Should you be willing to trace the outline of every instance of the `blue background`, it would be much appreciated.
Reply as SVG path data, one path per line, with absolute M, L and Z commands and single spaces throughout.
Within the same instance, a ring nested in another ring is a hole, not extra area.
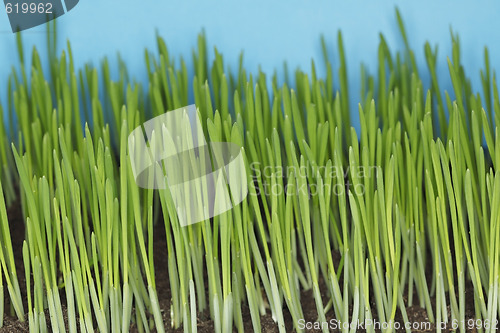
M 171 54 L 177 58 L 182 55 L 190 65 L 192 49 L 196 46 L 197 34 L 204 28 L 208 40 L 210 57 L 214 45 L 223 53 L 226 64 L 236 70 L 240 51 L 244 51 L 244 64 L 249 71 L 255 73 L 260 66 L 266 73 L 271 74 L 276 70 L 279 74 L 283 74 L 283 61 L 287 61 L 289 69 L 301 68 L 309 72 L 311 59 L 315 59 L 320 73 L 323 68 L 320 40 L 321 33 L 326 37 L 331 55 L 336 55 L 336 35 L 339 28 L 343 33 L 351 91 L 351 110 L 356 111 L 356 105 L 359 100 L 359 79 L 360 63 L 365 63 L 372 74 L 376 74 L 377 49 L 380 31 L 384 34 L 391 50 L 402 49 L 403 44 L 399 32 L 395 15 L 395 6 L 399 7 L 404 20 L 411 46 L 415 51 L 424 78 L 428 78 L 423 49 L 426 40 L 439 45 L 438 66 L 439 79 L 444 89 L 451 90 L 446 60 L 451 54 L 450 25 L 460 36 L 463 63 L 476 91 L 481 89 L 479 71 L 483 66 L 484 45 L 489 47 L 492 69 L 500 69 L 500 2 L 496 1 L 413 1 L 314 1 L 310 0 L 266 1 L 259 0 L 247 1 L 194 0 L 182 2 L 172 2 L 152 0 L 80 0 L 79 4 L 71 11 L 57 19 L 59 30 L 59 49 L 64 48 L 66 39 L 71 40 L 76 66 L 91 62 L 97 66 L 104 56 L 108 56 L 114 68 L 117 51 L 128 64 L 130 75 L 145 83 L 144 47 L 156 51 L 155 34 L 156 30 L 165 38 Z M 0 12 L 0 100 L 5 104 L 6 81 L 12 65 L 17 65 L 15 35 L 11 32 L 6 13 Z M 46 49 L 46 26 L 40 26 L 24 32 L 25 50 L 30 51 L 34 44 L 43 55 Z M 337 58 L 333 57 L 333 66 L 338 66 Z

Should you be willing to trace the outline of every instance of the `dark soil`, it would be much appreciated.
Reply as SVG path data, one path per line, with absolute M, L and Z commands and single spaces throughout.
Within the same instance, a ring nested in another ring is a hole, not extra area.
M 22 249 L 25 238 L 25 228 L 20 205 L 13 205 L 7 212 L 9 223 L 12 243 L 17 275 L 23 300 L 23 304 L 26 311 L 27 307 L 26 282 L 23 263 Z M 6 299 L 4 319 L 4 326 L 0 328 L 0 332 L 29 332 L 27 316 L 25 322 L 20 322 L 15 315 L 12 309 L 8 295 L 8 293 L 4 292 L 4 296 Z M 6 285 L 4 285 L 4 291 L 7 290 Z
M 154 235 L 154 252 L 156 284 L 160 306 L 163 312 L 163 320 L 167 332 L 183 332 L 183 328 L 172 329 L 170 323 L 170 303 L 171 295 L 168 274 L 167 250 L 165 232 L 163 223 L 158 223 Z M 27 308 L 26 282 L 22 258 L 22 247 L 25 236 L 23 219 L 20 206 L 16 206 L 8 210 L 9 221 L 17 272 L 23 299 L 23 303 Z M 8 333 L 29 332 L 27 319 L 22 323 L 15 317 L 8 300 L 6 300 L 4 322 L 4 326 L 0 329 L 0 333 Z M 315 302 L 312 291 L 308 290 L 301 293 L 301 301 L 306 323 L 318 321 Z M 413 323 L 429 322 L 425 309 L 416 305 L 406 308 L 409 320 Z M 198 315 L 198 333 L 214 333 L 214 323 L 210 318 L 210 314 L 206 311 Z M 261 318 L 262 332 L 278 332 L 277 326 L 269 312 Z M 467 303 L 466 318 L 470 319 L 474 318 L 473 286 L 470 284 L 466 286 Z M 242 312 L 245 332 L 253 332 L 252 324 L 249 309 L 246 305 L 242 305 Z M 287 332 L 294 332 L 291 315 L 285 307 L 283 311 L 285 319 Z M 324 305 L 329 299 L 325 283 L 321 279 L 320 284 Z M 330 310 L 326 315 L 327 322 L 334 318 L 334 311 Z M 430 330 L 424 331 L 411 330 L 415 332 L 433 332 L 437 330 L 432 324 Z M 130 332 L 138 332 L 137 327 L 132 323 Z M 48 311 L 45 312 L 50 332 L 50 323 Z M 396 320 L 402 322 L 401 314 L 397 314 Z M 414 294 L 414 303 L 419 299 Z M 306 332 L 321 332 L 313 329 Z M 443 332 L 452 332 L 451 328 Z M 62 300 L 64 313 L 64 298 Z M 467 330 L 474 333 L 474 330 Z M 65 293 L 61 293 L 62 298 Z

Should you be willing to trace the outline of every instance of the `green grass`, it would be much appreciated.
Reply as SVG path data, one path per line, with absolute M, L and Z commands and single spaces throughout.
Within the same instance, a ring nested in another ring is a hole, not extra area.
M 485 68 L 481 71 L 482 95 L 473 90 L 460 60 L 459 37 L 452 33 L 452 56 L 447 60 L 456 100 L 440 88 L 435 65 L 444 58 L 427 43 L 423 50 L 432 82 L 422 82 L 416 60 L 417 54 L 411 49 L 398 11 L 396 15 L 406 48 L 402 52 L 392 53 L 381 35 L 375 77 L 362 66 L 359 102 L 360 133 L 351 127 L 347 69 L 342 34 L 338 33 L 337 55 L 330 54 L 329 41 L 322 40 L 326 72 L 320 73 L 313 61 L 310 70 L 287 73 L 285 83 L 264 73 L 248 74 L 241 58 L 238 70 L 230 72 L 217 48 L 209 58 L 205 36 L 201 34 L 192 56 L 193 78 L 188 75 L 186 60 L 172 58 L 164 40 L 158 36 L 158 50 L 144 52 L 149 87 L 143 87 L 130 78 L 123 60 L 116 61 L 119 75 L 113 79 L 109 60 L 75 69 L 70 43 L 60 55 L 56 50 L 56 28 L 51 26 L 47 37 L 48 55 L 43 57 L 35 50 L 27 57 L 18 34 L 19 62 L 8 82 L 8 100 L 0 104 L 0 266 L 0 328 L 6 311 L 21 321 L 28 320 L 31 332 L 48 331 L 48 319 L 53 331 L 126 332 L 133 322 L 141 332 L 183 327 L 185 332 L 196 332 L 198 313 L 208 310 L 217 332 L 244 331 L 243 308 L 249 308 L 253 330 L 261 331 L 261 316 L 270 312 L 279 332 L 285 332 L 285 311 L 289 311 L 296 331 L 304 314 L 300 292 L 311 289 L 319 322 L 334 317 L 345 323 L 377 318 L 381 322 L 393 322 L 398 315 L 408 322 L 407 308 L 417 305 L 425 309 L 430 322 L 445 322 L 462 332 L 467 331 L 466 304 L 474 304 L 475 319 L 482 320 L 482 331 L 491 332 L 500 312 L 499 284 L 500 204 L 500 138 L 496 125 L 500 119 L 500 101 L 494 72 L 490 69 L 488 52 L 485 48 Z M 154 116 L 188 105 L 188 92 L 192 89 L 207 141 L 236 143 L 241 146 L 250 187 L 247 199 L 226 213 L 200 223 L 181 227 L 170 190 L 143 190 L 136 185 L 130 166 L 127 137 L 132 130 Z M 153 243 L 155 227 L 165 226 L 171 299 L 170 326 L 165 327 L 156 285 Z M 26 231 L 22 258 L 14 258 L 6 207 L 21 207 Z M 23 261 L 27 286 L 27 302 L 23 302 L 14 261 Z M 474 296 L 464 293 L 469 282 L 473 284 Z M 3 309 L 5 296 L 10 299 L 11 309 Z M 67 308 L 68 322 L 62 321 L 63 308 Z M 44 73 L 43 62 L 50 65 Z

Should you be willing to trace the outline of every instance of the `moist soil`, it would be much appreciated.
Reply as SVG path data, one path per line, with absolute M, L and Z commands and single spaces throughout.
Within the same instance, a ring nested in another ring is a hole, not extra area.
M 182 328 L 173 329 L 170 324 L 170 305 L 171 293 L 168 275 L 167 250 L 165 232 L 163 223 L 158 223 L 154 232 L 154 253 L 156 284 L 160 306 L 163 316 L 166 332 L 183 332 Z M 20 205 L 14 205 L 8 211 L 10 229 L 17 273 L 26 313 L 27 307 L 26 282 L 22 257 L 22 248 L 25 237 L 24 223 Z M 8 300 L 8 292 L 5 296 L 5 305 L 4 326 L 0 329 L 0 333 L 8 333 L 29 332 L 27 319 L 21 323 L 11 312 L 11 306 Z M 306 322 L 316 322 L 318 317 L 312 290 L 301 291 L 301 302 Z M 409 321 L 413 323 L 420 323 L 429 322 L 426 311 L 417 304 L 406 308 Z M 197 315 L 198 333 L 214 333 L 214 324 L 207 310 Z M 474 319 L 473 287 L 469 283 L 466 287 L 466 319 Z M 273 320 L 269 310 L 261 319 L 262 332 L 279 332 L 277 325 Z M 242 312 L 245 332 L 253 332 L 251 317 L 248 306 L 242 305 Z M 283 310 L 287 332 L 295 332 L 291 316 L 285 306 Z M 326 286 L 323 280 L 319 280 L 324 305 L 329 299 Z M 63 306 L 64 320 L 67 325 L 67 314 L 64 304 L 64 293 L 60 293 Z M 327 322 L 334 318 L 334 312 L 331 308 L 326 315 Z M 412 332 L 435 332 L 436 328 L 432 324 L 430 330 L 412 330 Z M 46 310 L 46 316 L 49 333 L 51 331 L 48 310 Z M 130 328 L 130 332 L 138 332 L 137 327 L 133 323 Z M 399 312 L 396 316 L 396 321 L 403 322 Z M 417 295 L 413 296 L 414 304 L 418 299 Z M 337 262 L 340 258 L 338 254 L 334 254 Z M 312 329 L 305 332 L 322 332 Z M 453 332 L 450 328 L 442 332 Z M 476 330 L 468 330 L 468 332 L 476 332 Z M 434 308 L 434 298 L 431 300 Z M 427 276 L 431 275 L 429 269 Z M 375 311 L 372 311 L 375 318 Z

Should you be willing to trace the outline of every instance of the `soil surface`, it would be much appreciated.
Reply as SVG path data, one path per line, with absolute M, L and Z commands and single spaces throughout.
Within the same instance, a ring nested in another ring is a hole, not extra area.
M 168 274 L 167 249 L 164 224 L 159 222 L 154 231 L 154 253 L 156 284 L 160 306 L 162 310 L 166 332 L 183 332 L 183 328 L 173 329 L 170 324 L 170 304 L 171 294 Z M 22 257 L 22 247 L 25 237 L 24 222 L 20 207 L 14 205 L 8 212 L 9 221 L 18 278 L 26 311 L 27 307 L 26 282 Z M 29 332 L 27 319 L 22 323 L 15 317 L 8 300 L 8 294 L 6 294 L 4 322 L 4 326 L 0 329 L 0 333 L 8 333 Z M 312 291 L 301 291 L 301 300 L 305 322 L 317 322 L 316 306 Z M 425 309 L 416 305 L 405 308 L 410 322 L 417 323 L 429 322 Z M 207 311 L 198 314 L 198 333 L 214 333 L 214 324 Z M 280 332 L 269 311 L 261 319 L 262 332 Z M 466 319 L 474 318 L 473 286 L 469 283 L 466 287 L 467 300 Z M 246 305 L 242 305 L 242 312 L 245 332 L 253 332 L 252 324 L 249 309 Z M 292 318 L 286 307 L 283 311 L 286 325 L 286 332 L 294 332 Z M 320 280 L 320 289 L 322 293 L 324 305 L 328 302 L 327 288 L 324 281 Z M 436 332 L 436 327 L 432 324 L 429 330 L 412 330 L 412 332 Z M 334 319 L 334 312 L 331 308 L 326 315 L 328 321 Z M 48 309 L 46 315 L 49 332 L 51 331 Z M 133 323 L 129 332 L 138 332 L 137 328 Z M 396 317 L 397 321 L 402 322 L 402 316 L 398 313 Z M 305 332 L 321 332 L 320 330 L 310 329 Z M 66 314 L 64 306 L 65 300 L 61 299 L 65 316 Z M 418 300 L 417 295 L 413 295 L 414 303 Z M 451 328 L 443 330 L 443 332 L 452 332 Z M 477 330 L 466 330 L 471 333 Z M 397 332 L 404 332 L 403 329 Z M 62 298 L 64 293 L 60 293 Z M 68 318 L 64 318 L 66 323 Z M 338 254 L 336 258 L 338 262 Z

